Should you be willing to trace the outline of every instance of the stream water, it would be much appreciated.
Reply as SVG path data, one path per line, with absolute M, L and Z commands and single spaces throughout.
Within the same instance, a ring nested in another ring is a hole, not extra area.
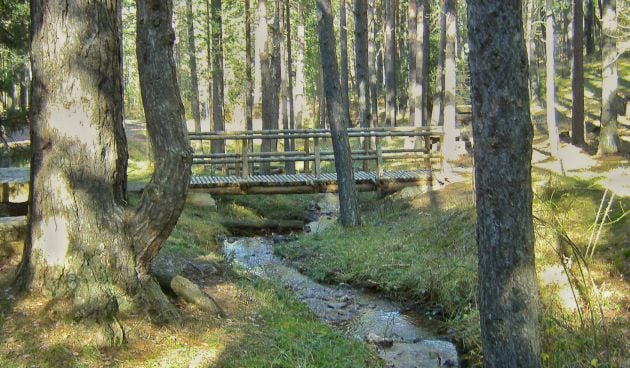
M 273 254 L 273 239 L 262 237 L 227 238 L 224 242 L 224 253 L 249 272 L 270 280 L 289 289 L 322 320 L 358 339 L 363 339 L 376 345 L 379 356 L 384 360 L 386 368 L 458 367 L 459 363 L 456 348 L 452 343 L 437 338 L 434 323 L 410 311 L 402 311 L 399 305 L 377 295 L 352 288 L 346 285 L 329 286 L 318 284 L 284 262 Z M 333 219 L 325 217 L 307 226 L 312 231 L 324 227 Z

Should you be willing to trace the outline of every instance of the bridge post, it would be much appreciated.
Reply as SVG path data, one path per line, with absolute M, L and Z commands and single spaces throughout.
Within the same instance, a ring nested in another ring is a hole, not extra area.
M 432 169 L 432 162 L 431 164 L 432 153 L 431 136 L 432 135 L 428 134 L 424 136 L 425 144 L 425 149 L 427 157 L 425 160 L 425 165 L 428 170 Z
M 321 175 L 321 160 L 320 153 L 319 138 L 315 136 L 314 140 L 314 144 L 315 164 L 315 174 L 318 179 Z
M 245 138 L 242 142 L 242 177 L 245 178 L 249 177 L 250 173 L 249 172 L 249 166 L 248 155 L 250 151 L 250 140 Z
M 382 147 L 380 138 L 377 135 L 376 140 L 376 148 L 377 159 L 376 161 L 377 167 L 376 169 L 377 177 L 380 181 L 380 179 L 383 175 L 384 169 L 383 157 L 382 152 Z
M 304 137 L 304 148 L 305 156 L 308 158 L 310 155 L 310 140 L 307 136 L 305 139 Z M 310 172 L 309 162 L 310 161 L 306 160 L 304 162 L 304 172 L 305 174 L 309 174 Z
M 367 156 L 369 155 L 370 143 L 371 138 L 370 136 L 362 137 L 363 143 L 364 154 Z M 367 160 L 363 160 L 363 171 L 368 172 L 369 170 L 369 161 Z

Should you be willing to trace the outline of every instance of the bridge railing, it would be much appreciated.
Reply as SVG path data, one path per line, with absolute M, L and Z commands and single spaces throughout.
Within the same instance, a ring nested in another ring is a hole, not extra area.
M 288 130 L 259 130 L 228 132 L 219 131 L 188 133 L 194 150 L 193 165 L 210 165 L 214 167 L 232 170 L 238 175 L 248 178 L 256 169 L 256 165 L 264 164 L 294 162 L 304 162 L 303 171 L 311 174 L 311 162 L 315 176 L 319 177 L 322 171 L 322 163 L 334 161 L 334 154 L 329 145 L 325 145 L 322 141 L 331 139 L 331 132 L 326 129 L 292 129 Z M 348 128 L 348 135 L 351 141 L 351 152 L 353 161 L 362 161 L 364 171 L 368 171 L 369 162 L 374 162 L 377 174 L 382 175 L 386 161 L 401 160 L 413 160 L 422 162 L 423 167 L 427 169 L 441 168 L 443 163 L 441 151 L 443 132 L 440 128 L 433 127 L 421 128 L 398 127 L 392 128 L 377 127 L 373 128 Z M 262 152 L 254 149 L 254 143 L 264 140 L 280 140 L 294 143 L 300 139 L 303 143 L 302 150 Z M 226 151 L 221 153 L 212 153 L 207 143 L 214 141 L 235 141 L 232 145 L 225 144 Z M 390 148 L 391 144 L 383 144 L 392 138 L 414 139 L 412 145 L 406 144 L 401 148 Z

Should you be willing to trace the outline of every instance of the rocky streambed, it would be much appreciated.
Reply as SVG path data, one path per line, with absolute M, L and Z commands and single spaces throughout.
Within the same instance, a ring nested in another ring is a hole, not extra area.
M 322 320 L 358 339 L 362 339 L 376 346 L 379 355 L 384 361 L 387 368 L 459 367 L 456 348 L 452 343 L 438 338 L 434 323 L 410 311 L 403 311 L 401 307 L 380 296 L 344 285 L 329 286 L 320 284 L 308 278 L 273 254 L 273 241 L 283 241 L 282 237 L 241 237 L 224 239 L 224 251 L 227 257 L 233 260 L 247 271 L 272 281 L 293 291 L 298 299 L 303 302 Z M 324 216 L 322 220 L 309 224 L 307 228 L 316 232 L 334 219 Z

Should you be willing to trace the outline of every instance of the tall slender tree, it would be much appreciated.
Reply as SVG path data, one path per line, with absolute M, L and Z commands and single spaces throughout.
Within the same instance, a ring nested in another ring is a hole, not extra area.
M 536 47 L 537 43 L 536 38 L 536 34 L 538 27 L 537 17 L 538 13 L 535 9 L 536 0 L 527 0 L 527 27 L 526 32 L 527 54 L 529 62 L 529 82 L 530 100 L 531 102 L 540 103 L 540 87 L 538 69 L 538 65 Z
M 546 19 L 545 23 L 546 31 L 546 81 L 546 102 L 547 126 L 551 153 L 553 157 L 559 158 L 559 136 L 556 117 L 555 102 L 555 43 L 553 13 L 553 0 L 546 0 Z
M 324 87 L 335 161 L 339 191 L 340 214 L 339 221 L 344 226 L 359 226 L 358 198 L 357 191 L 354 181 L 354 177 L 349 140 L 343 119 L 344 115 L 342 103 L 341 89 L 339 81 L 338 66 L 336 56 L 332 8 L 330 0 L 317 0 L 318 18 L 318 28 L 320 52 L 324 77 Z
M 287 53 L 286 72 L 288 81 L 289 109 L 289 129 L 295 129 L 295 112 L 294 103 L 293 80 L 293 67 L 291 22 L 291 11 L 290 0 L 285 0 L 284 4 L 286 16 L 286 21 Z M 295 162 L 291 162 L 289 168 L 287 169 L 289 173 L 295 173 Z M 290 141 L 290 147 L 291 151 L 295 151 L 295 140 L 293 137 Z
M 359 107 L 359 123 L 361 127 L 366 128 L 370 126 L 370 89 L 368 57 L 368 26 L 367 9 L 368 7 L 367 0 L 354 0 L 355 47 L 355 63 L 357 87 Z
M 294 91 L 295 99 L 295 110 L 296 128 L 304 128 L 305 95 L 304 80 L 304 57 L 305 37 L 304 14 L 304 6 L 302 1 L 298 1 L 298 9 L 296 42 L 297 48 L 295 66 L 295 87 Z
M 431 125 L 437 126 L 443 124 L 444 118 L 443 114 L 444 110 L 444 85 L 445 81 L 444 76 L 445 51 L 446 45 L 446 12 L 444 8 L 445 4 L 445 0 L 441 0 L 440 23 L 440 32 L 435 81 L 434 93 L 432 100 L 433 101 L 431 115 Z
M 444 92 L 444 140 L 443 151 L 444 157 L 448 160 L 455 160 L 458 156 L 455 148 L 456 138 L 456 44 L 457 30 L 456 7 L 456 0 L 444 0 L 444 8 L 446 15 L 446 38 L 445 61 Z
M 408 81 L 409 109 L 409 121 L 415 123 L 416 120 L 415 116 L 417 107 L 416 103 L 418 92 L 417 84 L 418 78 L 416 77 L 417 67 L 417 59 L 418 49 L 417 51 L 420 36 L 417 33 L 418 29 L 417 25 L 418 21 L 418 5 L 419 1 L 415 0 L 408 0 L 408 9 L 407 13 L 408 19 L 408 24 L 407 28 L 408 36 Z
M 595 51 L 595 21 L 594 0 L 586 0 L 585 6 L 584 17 L 584 33 L 585 43 L 586 55 L 592 55 Z
M 213 109 L 213 127 L 215 131 L 225 131 L 224 116 L 224 83 L 223 50 L 222 7 L 222 0 L 211 0 L 212 27 L 213 61 L 213 84 L 213 101 L 212 105 Z M 225 153 L 225 141 L 219 140 L 215 140 L 211 142 L 211 151 L 214 153 Z
M 522 367 L 535 368 L 541 366 L 538 318 L 539 314 L 538 293 L 535 267 L 532 213 L 531 164 L 533 130 L 529 111 L 527 65 L 520 0 L 468 0 L 468 21 L 470 73 L 471 77 L 476 194 L 479 295 L 479 308 L 484 368 Z
M 252 48 L 251 27 L 251 19 L 250 0 L 244 0 L 245 26 L 245 43 L 246 65 L 246 94 L 245 98 L 246 106 L 246 130 L 253 130 L 253 85 L 254 83 L 252 74 L 253 62 Z M 248 149 L 252 149 L 251 145 Z
M 378 77 L 379 71 L 377 67 L 377 44 L 376 40 L 379 29 L 377 26 L 375 6 L 376 6 L 376 0 L 368 0 L 368 33 L 369 31 L 368 40 L 368 63 L 369 73 L 371 106 L 372 124 L 374 126 L 379 126 L 378 103 Z
M 206 12 L 206 53 L 207 71 L 208 97 L 207 106 L 207 113 L 210 129 L 214 129 L 213 120 L 213 75 L 212 70 L 213 62 L 212 43 L 213 45 L 212 36 L 212 14 L 210 0 L 205 0 Z
M 193 8 L 192 0 L 186 0 L 186 19 L 188 34 L 189 61 L 189 65 L 191 77 L 191 110 L 194 122 L 194 128 L 196 132 L 201 131 L 200 106 L 197 67 L 196 52 L 195 33 L 194 29 Z
M 617 128 L 617 117 L 616 104 L 618 84 L 617 51 L 616 43 L 617 33 L 617 23 L 616 0 L 602 0 L 602 44 L 601 48 L 602 52 L 602 95 L 601 126 L 598 149 L 598 154 L 610 154 L 618 152 L 619 139 Z
M 349 82 L 348 53 L 347 19 L 346 10 L 346 0 L 339 0 L 339 24 L 340 46 L 340 80 L 344 111 L 347 113 L 345 120 L 345 125 L 350 126 L 350 112 L 349 93 L 348 88 Z
M 572 89 L 572 124 L 571 135 L 572 143 L 576 145 L 584 144 L 584 81 L 583 58 L 583 0 L 573 0 L 573 37 L 572 41 L 573 49 L 573 56 L 571 81 Z
M 385 122 L 386 126 L 395 126 L 397 110 L 396 101 L 396 41 L 396 10 L 397 0 L 384 0 L 385 4 L 385 17 L 384 66 L 385 70 L 384 73 L 386 89 L 386 115 Z
M 91 321 L 102 326 L 93 343 L 114 344 L 124 340 L 124 330 L 117 318 L 120 300 L 131 299 L 151 317 L 164 322 L 178 320 L 178 314 L 149 272 L 150 264 L 175 225 L 184 205 L 190 177 L 191 152 L 188 142 L 183 106 L 177 85 L 173 55 L 172 2 L 168 0 L 137 0 L 137 52 L 142 98 L 155 160 L 155 170 L 143 193 L 138 208 L 131 208 L 125 199 L 127 147 L 123 124 L 123 104 L 120 26 L 120 1 L 106 1 L 96 4 L 88 0 L 64 1 L 33 0 L 31 10 L 33 83 L 31 117 L 32 148 L 29 234 L 15 284 L 23 290 L 50 298 L 50 306 L 76 320 Z

